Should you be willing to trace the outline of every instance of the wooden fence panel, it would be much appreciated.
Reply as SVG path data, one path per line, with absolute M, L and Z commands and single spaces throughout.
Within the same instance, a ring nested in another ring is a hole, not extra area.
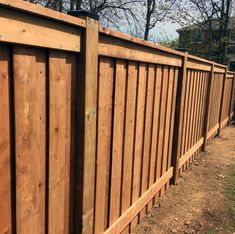
M 36 233 L 63 234 L 76 233 L 99 234 L 128 233 L 133 231 L 140 220 L 165 192 L 171 180 L 176 183 L 180 172 L 187 168 L 198 153 L 206 147 L 207 141 L 220 132 L 221 128 L 229 124 L 235 108 L 235 96 L 234 73 L 226 71 L 226 67 L 207 60 L 166 48 L 103 28 L 93 19 L 79 19 L 32 5 L 21 1 L 0 0 L 0 25 L 3 30 L 0 40 L 0 163 L 0 233 Z M 45 32 L 52 37 L 45 39 Z
M 11 162 L 11 156 L 10 143 L 11 139 L 10 132 L 10 111 L 12 111 L 10 105 L 10 95 L 9 97 L 10 89 L 10 78 L 9 69 L 11 64 L 10 61 L 10 52 L 9 47 L 0 44 L 0 106 L 0 221 L 0 233 L 7 233 L 12 234 L 12 223 L 11 216 L 12 212 L 11 195 L 12 190 L 11 185 L 11 175 L 12 171 Z
M 149 193 L 148 189 L 152 186 L 160 181 L 164 176 L 169 175 L 171 168 L 171 155 L 172 149 L 171 144 L 173 137 L 173 131 L 174 121 L 171 120 L 175 113 L 177 84 L 179 72 L 177 67 L 147 64 L 148 63 L 137 62 L 100 56 L 99 64 L 98 107 L 98 121 L 96 185 L 95 201 L 95 233 L 109 232 L 117 222 L 121 223 L 119 229 L 125 234 L 133 230 L 141 218 L 154 201 L 141 203 L 142 211 L 140 216 L 140 210 L 136 213 L 132 213 L 133 219 L 129 227 L 122 224 L 125 216 L 129 209 L 134 209 L 140 201 L 142 195 Z M 157 189 L 162 189 L 162 195 L 169 180 Z
M 182 136 L 181 153 L 179 167 L 180 172 L 189 166 L 194 156 L 198 154 L 200 148 L 203 142 L 203 138 L 202 131 L 204 122 L 204 118 L 206 95 L 206 86 L 208 81 L 209 73 L 210 72 L 192 69 L 187 69 L 187 76 L 185 88 L 185 97 L 184 102 L 182 132 Z
M 219 121 L 220 109 L 222 94 L 222 90 L 224 74 L 222 73 L 215 73 L 213 78 L 212 97 L 211 95 L 212 103 L 212 104 L 210 108 L 209 125 L 208 128 L 208 139 L 217 134 L 219 127 Z

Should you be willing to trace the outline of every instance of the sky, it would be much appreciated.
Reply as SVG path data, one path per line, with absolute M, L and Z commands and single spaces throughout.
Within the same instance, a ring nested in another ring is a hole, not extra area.
M 175 39 L 178 38 L 179 34 L 175 31 L 180 28 L 182 27 L 179 24 L 170 22 L 159 22 L 156 26 L 152 31 L 151 34 L 152 34 L 156 33 L 157 37 L 161 40 L 163 40 L 167 38 L 171 40 L 171 39 Z

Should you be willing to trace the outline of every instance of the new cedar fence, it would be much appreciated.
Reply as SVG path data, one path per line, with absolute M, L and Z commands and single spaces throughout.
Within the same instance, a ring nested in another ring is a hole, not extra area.
M 77 233 L 96 234 L 127 233 L 133 230 L 139 221 L 151 208 L 165 192 L 171 182 L 176 184 L 179 175 L 206 146 L 214 136 L 219 135 L 222 129 L 229 124 L 234 114 L 234 73 L 228 72 L 226 66 L 222 65 L 134 38 L 100 27 L 97 21 L 89 18 L 81 19 L 69 16 L 18 0 L 0 0 L 0 165 L 0 233 L 34 234 L 39 233 L 60 234 Z

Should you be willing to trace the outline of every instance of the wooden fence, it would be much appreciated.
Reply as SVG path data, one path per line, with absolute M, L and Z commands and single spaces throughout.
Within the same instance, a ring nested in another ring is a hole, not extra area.
M 180 173 L 187 168 L 197 154 L 204 150 L 214 136 L 219 135 L 224 127 L 229 125 L 234 113 L 235 100 L 234 89 L 235 74 L 227 71 L 226 66 L 134 38 L 100 27 L 97 21 L 89 18 L 82 19 L 66 15 L 18 0 L 0 0 L 0 229 L 0 233 L 34 234 L 39 233 L 60 234 L 77 233 L 96 234 L 127 233 L 133 230 L 139 221 L 152 207 L 165 192 L 171 182 L 176 184 Z

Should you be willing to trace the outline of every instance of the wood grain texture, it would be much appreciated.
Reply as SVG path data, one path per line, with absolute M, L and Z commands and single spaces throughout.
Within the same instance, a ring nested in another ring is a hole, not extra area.
M 143 153 L 142 163 L 141 182 L 141 195 L 146 191 L 148 187 L 149 173 L 149 168 L 151 167 L 150 162 L 150 151 L 151 143 L 153 116 L 154 93 L 155 89 L 155 66 L 153 65 L 149 65 L 148 68 L 148 81 L 147 85 L 146 104 L 146 108 L 144 132 Z M 146 212 L 146 208 L 140 213 L 140 218 L 142 218 Z
M 15 136 L 16 140 L 15 144 L 16 160 L 16 217 L 17 233 L 44 233 L 45 227 L 45 179 L 46 145 L 45 138 L 46 134 L 45 113 L 46 109 L 45 106 L 46 92 L 45 88 L 46 76 L 46 60 L 45 53 L 31 48 L 15 47 L 14 50 L 13 60 L 14 64 L 14 82 L 15 98 L 14 102 L 15 106 Z
M 125 101 L 127 70 L 126 62 L 121 60 L 116 60 L 115 79 L 115 93 L 114 108 L 113 137 L 112 160 L 111 180 L 110 197 L 110 211 L 109 226 L 120 216 L 121 198 L 121 190 L 122 168 L 123 144 L 124 141 L 123 136 L 124 127 Z
M 126 101 L 125 116 L 124 145 L 123 159 L 122 174 L 122 185 L 121 208 L 121 215 L 130 207 L 131 203 L 131 192 L 132 178 L 133 158 L 134 146 L 133 148 L 134 142 L 134 133 L 135 119 L 136 103 L 137 91 L 138 85 L 137 87 L 138 75 L 138 64 L 134 62 L 128 62 L 128 72 L 127 76 L 128 76 L 127 80 Z M 129 228 L 128 226 L 122 233 L 129 233 Z
M 141 170 L 142 158 L 143 146 L 144 126 L 145 108 L 146 96 L 147 74 L 147 68 L 146 64 L 139 63 L 138 84 L 138 90 L 136 114 L 135 137 L 133 165 L 132 189 L 132 204 L 139 198 L 141 189 Z M 131 231 L 133 230 L 138 222 L 138 217 L 136 217 L 131 223 Z
M 95 234 L 99 234 L 104 232 L 108 226 L 108 203 L 110 176 L 110 163 L 111 141 L 112 118 L 113 98 L 114 72 L 114 62 L 111 58 L 100 58 L 99 71 L 99 79 L 98 112 L 98 130 L 97 143 L 96 182 L 96 189 L 95 212 Z
M 4 233 L 11 234 L 12 232 L 12 226 L 11 213 L 14 212 L 10 209 L 12 208 L 11 201 L 11 190 L 12 192 L 11 183 L 11 168 L 10 135 L 10 117 L 9 88 L 10 90 L 9 84 L 9 80 L 10 52 L 8 47 L 0 45 L 0 50 L 0 108 L 0 166 L 0 224 L 0 233 Z
M 0 26 L 1 24 L 0 41 L 3 42 L 13 43 L 20 44 L 29 45 L 39 47 L 43 47 L 55 49 L 72 51 L 79 52 L 81 48 L 80 47 L 80 35 L 81 33 L 79 29 L 66 25 L 29 15 L 0 7 Z M 11 25 L 11 27 L 8 26 Z
M 73 54 L 69 54 L 58 51 L 50 51 L 49 56 L 49 186 L 49 193 L 48 201 L 49 205 L 48 216 L 49 220 L 48 225 L 48 233 L 53 234 L 62 234 L 69 233 L 70 203 L 70 179 L 71 161 L 72 157 L 71 152 L 71 124 L 72 102 L 72 86 L 74 85 L 75 75 L 76 58 Z

